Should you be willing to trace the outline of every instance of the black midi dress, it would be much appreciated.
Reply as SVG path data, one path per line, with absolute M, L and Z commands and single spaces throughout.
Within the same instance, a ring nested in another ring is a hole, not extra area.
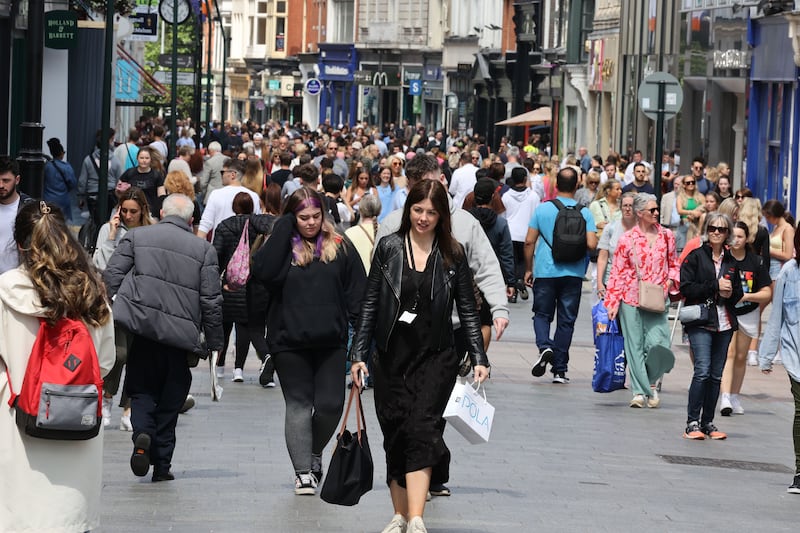
M 401 283 L 400 306 L 401 312 L 414 310 L 418 314 L 411 324 L 400 321 L 395 324 L 386 352 L 378 354 L 373 370 L 376 412 L 384 436 L 387 470 L 387 485 L 394 479 L 405 488 L 405 473 L 432 467 L 431 484 L 448 482 L 450 453 L 443 439 L 444 422 L 442 416 L 456 379 L 459 360 L 453 347 L 440 351 L 431 351 L 428 346 L 431 335 L 431 304 L 432 262 L 430 258 L 423 273 L 411 268 L 404 254 L 404 264 Z

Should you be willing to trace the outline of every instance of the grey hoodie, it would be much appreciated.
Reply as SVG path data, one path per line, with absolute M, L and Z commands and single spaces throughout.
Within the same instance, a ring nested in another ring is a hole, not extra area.
M 81 171 L 78 181 L 78 196 L 83 200 L 88 196 L 98 194 L 98 184 L 99 180 L 98 171 L 100 159 L 100 151 L 99 147 L 95 147 L 91 154 L 86 156 L 82 164 Z M 109 148 L 109 165 L 107 189 L 111 191 L 115 189 L 117 182 L 123 171 L 123 169 L 117 158 L 113 156 L 113 149 Z

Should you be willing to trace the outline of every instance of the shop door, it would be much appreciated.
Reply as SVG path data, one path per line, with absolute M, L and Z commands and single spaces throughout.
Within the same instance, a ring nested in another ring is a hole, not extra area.
M 383 89 L 381 97 L 382 102 L 381 121 L 380 128 L 393 122 L 397 124 L 399 117 L 398 91 L 393 89 Z

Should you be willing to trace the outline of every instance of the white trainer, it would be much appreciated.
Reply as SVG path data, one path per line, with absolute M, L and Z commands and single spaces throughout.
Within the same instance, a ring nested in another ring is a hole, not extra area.
M 407 533 L 407 521 L 403 516 L 399 514 L 395 514 L 389 524 L 383 529 L 381 533 Z
M 730 416 L 733 410 L 732 403 L 732 396 L 728 393 L 722 393 L 720 399 L 720 414 L 723 416 Z
M 758 366 L 758 352 L 755 350 L 749 350 L 747 356 L 747 365 L 750 366 Z
M 111 410 L 113 398 L 108 398 L 104 396 L 102 402 L 102 417 L 103 427 L 108 427 L 111 422 Z
M 739 400 L 739 394 L 730 394 L 730 401 L 732 408 L 732 413 L 738 415 L 744 415 L 744 410 Z
M 427 530 L 421 517 L 417 516 L 411 519 L 408 523 L 406 531 L 408 533 L 427 533 Z
M 232 382 L 235 382 L 240 383 L 244 381 L 243 376 L 243 370 L 240 368 L 235 368 L 233 372 L 233 375 Z

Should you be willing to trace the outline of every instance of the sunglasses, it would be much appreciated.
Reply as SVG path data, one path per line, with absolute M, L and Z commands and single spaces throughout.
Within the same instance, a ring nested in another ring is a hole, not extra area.
M 684 181 L 683 184 L 686 185 L 694 185 L 695 183 L 695 181 Z
M 593 185 L 597 185 L 601 182 L 597 181 L 588 181 L 588 184 Z
M 739 194 L 735 195 L 735 197 L 738 201 L 739 200 L 744 199 L 745 197 L 744 195 Z
M 658 207 L 654 207 L 646 210 L 650 212 L 650 213 L 654 215 L 654 214 L 659 212 L 660 211 Z
M 723 227 L 711 225 L 707 226 L 707 228 L 708 234 L 714 233 L 727 234 L 729 230 L 729 228 L 724 226 Z
M 533 171 L 539 172 L 540 170 L 541 172 L 541 168 L 539 167 L 533 167 Z

